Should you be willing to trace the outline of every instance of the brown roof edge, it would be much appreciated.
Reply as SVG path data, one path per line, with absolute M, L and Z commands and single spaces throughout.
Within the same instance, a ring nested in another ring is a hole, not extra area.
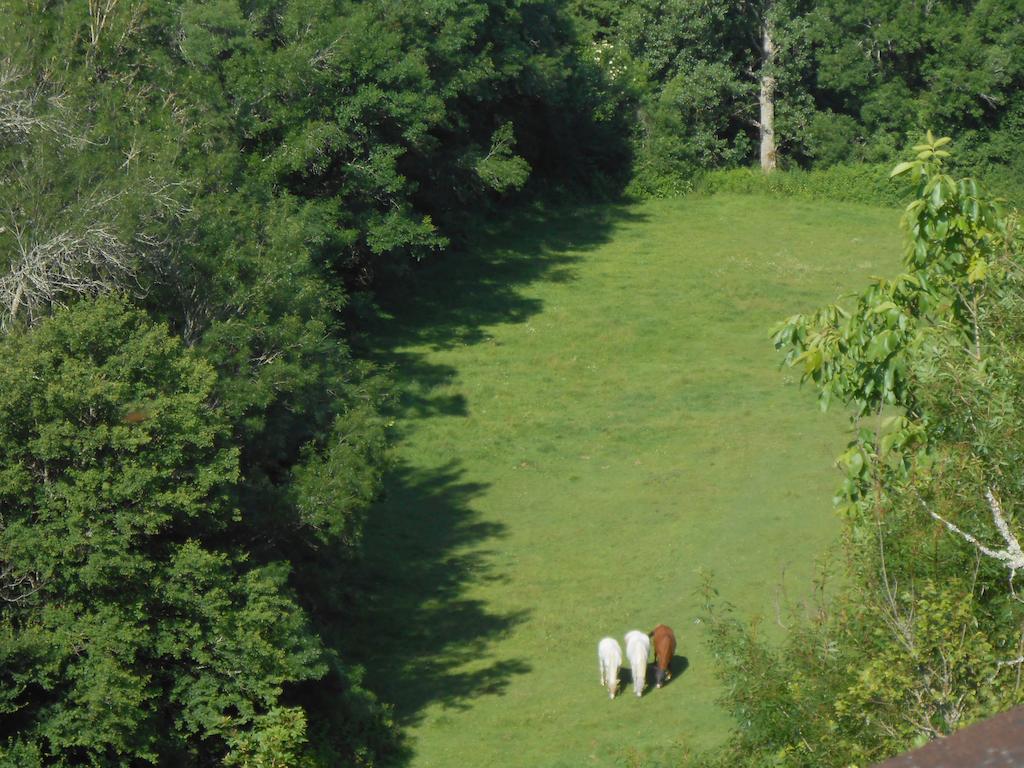
M 931 742 L 917 749 L 877 764 L 873 768 L 1024 768 L 1024 707 L 1018 707 L 1011 710 L 971 725 L 948 736 Z

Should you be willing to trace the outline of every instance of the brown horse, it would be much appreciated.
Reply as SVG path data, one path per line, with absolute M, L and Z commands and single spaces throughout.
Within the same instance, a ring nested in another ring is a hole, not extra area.
M 659 624 L 649 635 L 655 650 L 656 662 L 655 674 L 656 688 L 660 688 L 667 680 L 671 679 L 671 664 L 676 648 L 676 640 L 673 630 L 665 624 Z

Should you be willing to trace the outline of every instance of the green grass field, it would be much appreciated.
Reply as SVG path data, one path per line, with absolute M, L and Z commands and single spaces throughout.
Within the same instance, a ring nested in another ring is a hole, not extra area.
M 774 625 L 774 602 L 783 573 L 790 598 L 807 593 L 814 562 L 840 529 L 829 502 L 838 478 L 830 464 L 845 441 L 843 414 L 820 414 L 793 372 L 780 370 L 768 334 L 775 321 L 861 285 L 867 275 L 896 271 L 900 244 L 897 211 L 831 203 L 721 196 L 585 208 L 519 218 L 480 236 L 468 256 L 421 270 L 407 294 L 391 298 L 377 332 L 381 359 L 392 363 L 405 391 L 396 415 L 398 463 L 366 532 L 369 596 L 356 638 L 369 647 L 367 681 L 394 709 L 409 738 L 403 763 L 412 766 L 612 766 L 712 746 L 726 735 L 731 723 L 715 702 L 719 692 L 699 622 L 699 569 L 712 570 L 721 594 L 747 616 L 762 614 Z M 674 626 L 689 667 L 662 690 L 609 700 L 598 684 L 596 645 L 600 637 L 660 623 Z

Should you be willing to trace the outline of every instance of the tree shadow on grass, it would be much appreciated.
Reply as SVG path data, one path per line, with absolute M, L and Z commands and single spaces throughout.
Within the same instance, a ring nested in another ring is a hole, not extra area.
M 465 585 L 503 578 L 488 564 L 492 553 L 482 544 L 505 536 L 505 527 L 499 523 L 480 521 L 470 502 L 488 486 L 463 481 L 463 471 L 453 462 L 433 469 L 396 468 L 387 479 L 387 498 L 375 507 L 364 532 L 364 562 L 357 587 L 360 598 L 356 630 L 349 634 L 350 657 L 367 667 L 366 686 L 395 707 L 395 718 L 402 727 L 418 722 L 425 707 L 436 702 L 450 708 L 465 708 L 479 695 L 502 695 L 512 677 L 531 671 L 524 659 L 488 660 L 490 645 L 528 618 L 525 611 L 494 613 L 481 601 L 465 597 Z
M 522 287 L 538 281 L 565 283 L 576 279 L 576 265 L 583 254 L 607 242 L 618 225 L 647 218 L 627 204 L 618 203 L 520 211 L 502 222 L 481 224 L 460 250 L 434 255 L 414 269 L 410 280 L 385 287 L 379 293 L 381 307 L 398 321 L 394 340 L 406 344 L 427 344 L 437 350 L 489 340 L 484 327 L 491 324 L 523 322 L 542 308 L 541 301 L 521 295 Z
M 366 686 L 393 707 L 400 727 L 419 723 L 430 705 L 465 709 L 477 696 L 502 695 L 513 678 L 531 671 L 527 659 L 495 659 L 492 646 L 528 618 L 528 611 L 494 612 L 485 602 L 466 596 L 469 586 L 505 577 L 494 569 L 488 544 L 506 536 L 505 524 L 480 519 L 474 501 L 490 486 L 467 481 L 458 456 L 438 456 L 439 466 L 428 467 L 400 464 L 385 477 L 385 498 L 370 510 L 364 533 L 363 560 L 354 577 L 353 591 L 359 603 L 353 623 L 345 633 L 346 658 L 366 666 Z M 390 368 L 398 393 L 390 408 L 399 440 L 423 420 L 441 416 L 468 416 L 470 404 L 462 393 L 451 391 L 459 371 L 428 359 L 429 351 L 490 342 L 487 325 L 524 321 L 542 309 L 542 301 L 523 295 L 522 288 L 537 281 L 567 282 L 575 279 L 575 266 L 583 253 L 606 242 L 617 224 L 642 218 L 623 204 L 566 208 L 553 213 L 523 211 L 504 223 L 482 227 L 466 248 L 437 258 L 415 270 L 414 278 L 379 292 L 379 313 L 363 321 L 362 354 Z M 400 760 L 411 758 L 407 745 Z
M 523 295 L 522 288 L 537 282 L 570 282 L 576 279 L 576 266 L 585 253 L 607 242 L 618 225 L 647 219 L 627 203 L 595 205 L 567 206 L 552 210 L 538 208 L 521 211 L 501 222 L 482 224 L 459 250 L 436 254 L 412 270 L 409 278 L 379 287 L 375 312 L 359 317 L 361 331 L 353 344 L 360 353 L 390 369 L 398 385 L 398 398 L 392 409 L 401 429 L 403 420 L 425 418 L 434 415 L 468 415 L 468 404 L 463 395 L 440 392 L 458 374 L 453 368 L 428 362 L 424 353 L 409 348 L 436 350 L 492 342 L 487 325 L 524 322 L 544 308 L 541 300 Z

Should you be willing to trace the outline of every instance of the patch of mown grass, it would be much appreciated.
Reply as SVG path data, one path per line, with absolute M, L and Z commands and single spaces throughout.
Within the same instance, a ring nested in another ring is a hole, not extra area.
M 376 333 L 380 358 L 392 364 L 405 393 L 396 409 L 397 466 L 367 528 L 362 621 L 350 634 L 354 646 L 366 647 L 367 683 L 394 707 L 408 735 L 409 766 L 613 766 L 714 745 L 728 732 L 729 718 L 714 704 L 720 690 L 701 637 L 698 570 L 711 569 L 722 595 L 746 615 L 762 614 L 774 625 L 773 601 L 784 570 L 790 597 L 807 592 L 814 565 L 839 531 L 829 500 L 837 480 L 830 465 L 846 439 L 842 414 L 817 414 L 811 392 L 797 389 L 795 372 L 780 370 L 768 336 L 774 321 L 859 285 L 867 274 L 894 272 L 899 254 L 898 211 L 852 205 L 725 195 L 573 209 L 521 217 L 480 235 L 471 254 L 426 267 L 405 293 L 391 297 Z M 687 669 L 667 686 L 636 700 L 630 693 L 610 703 L 598 684 L 596 645 L 600 637 L 660 623 L 675 627 Z

